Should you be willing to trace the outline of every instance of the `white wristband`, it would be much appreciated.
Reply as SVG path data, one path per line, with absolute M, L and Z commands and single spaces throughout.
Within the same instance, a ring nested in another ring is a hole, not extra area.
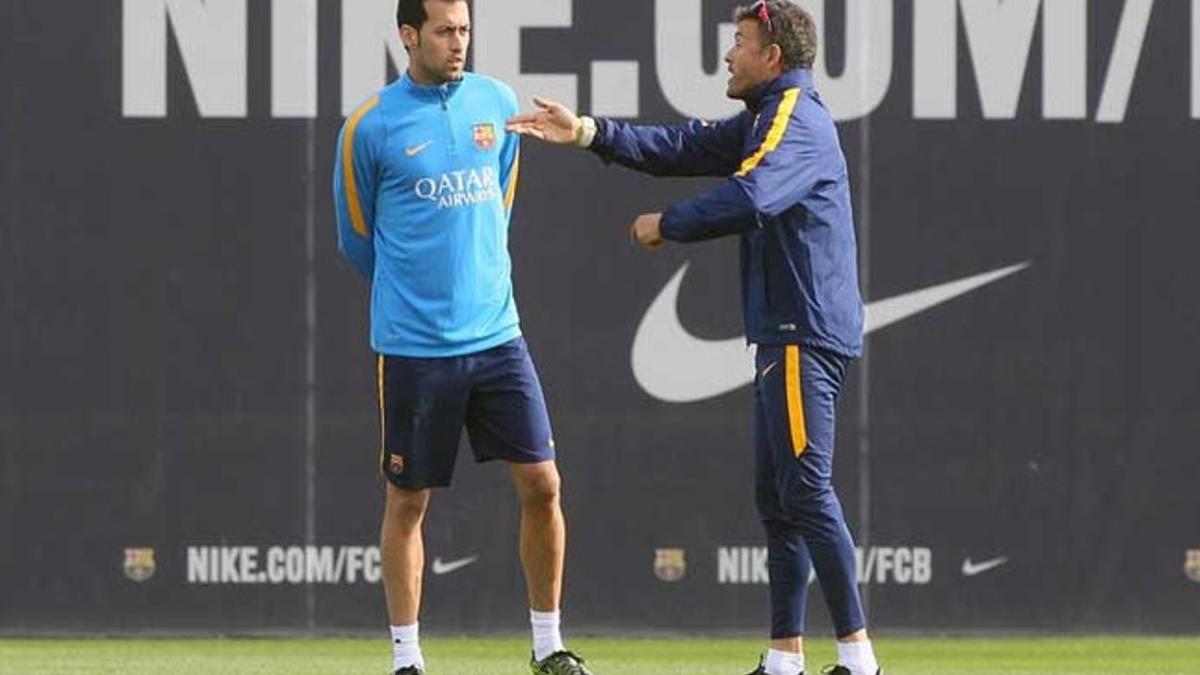
M 594 118 L 587 116 L 580 116 L 580 125 L 577 131 L 575 142 L 575 146 L 586 149 L 591 146 L 597 134 L 597 124 Z

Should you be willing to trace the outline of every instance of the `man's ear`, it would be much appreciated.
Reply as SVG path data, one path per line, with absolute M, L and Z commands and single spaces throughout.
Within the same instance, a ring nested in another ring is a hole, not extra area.
M 769 47 L 768 61 L 770 65 L 778 65 L 781 72 L 782 71 L 786 70 L 783 61 L 782 49 L 777 43 L 772 43 Z
M 404 24 L 400 26 L 400 36 L 402 44 L 408 49 L 412 49 L 419 46 L 420 40 L 419 31 L 410 25 Z

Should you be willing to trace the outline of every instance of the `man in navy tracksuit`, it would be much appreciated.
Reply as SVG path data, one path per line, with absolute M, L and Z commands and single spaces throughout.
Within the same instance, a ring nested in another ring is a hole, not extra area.
M 634 126 L 612 120 L 579 117 L 556 102 L 535 98 L 539 111 L 510 119 L 508 129 L 554 143 L 586 147 L 606 161 L 656 175 L 720 176 L 728 178 L 706 193 L 634 220 L 631 235 L 646 248 L 655 249 L 665 241 L 692 242 L 740 234 L 743 308 L 748 341 L 757 345 L 755 391 L 756 496 L 768 541 L 772 618 L 771 647 L 755 673 L 795 675 L 804 671 L 802 640 L 807 581 L 814 567 L 828 604 L 838 636 L 838 664 L 829 671 L 835 675 L 877 675 L 878 666 L 869 641 L 857 586 L 853 542 L 832 484 L 836 402 L 849 362 L 862 351 L 862 305 L 858 287 L 855 234 L 847 169 L 834 122 L 814 88 L 811 68 L 816 54 L 816 30 L 810 15 L 786 0 L 766 0 L 736 10 L 736 43 L 725 58 L 731 74 L 726 95 L 744 102 L 747 110 L 730 119 L 710 124 L 698 121 L 678 126 Z

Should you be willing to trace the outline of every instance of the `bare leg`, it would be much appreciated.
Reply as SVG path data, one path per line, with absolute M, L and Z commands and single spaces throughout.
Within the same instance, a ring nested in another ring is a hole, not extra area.
M 420 607 L 424 561 L 422 526 L 430 496 L 430 490 L 402 490 L 389 483 L 387 487 L 385 512 L 380 534 L 382 567 L 390 624 L 394 626 L 409 625 L 417 622 Z
M 777 651 L 792 653 L 802 653 L 802 636 L 789 637 L 791 638 L 773 639 L 770 642 L 770 648 Z
M 531 609 L 541 612 L 558 611 L 560 603 L 565 549 L 565 524 L 560 505 L 560 478 L 553 460 L 534 464 L 510 464 L 511 472 L 521 505 L 520 555 L 526 578 L 528 595 Z
M 869 640 L 868 633 L 864 628 L 860 630 L 845 636 L 840 636 L 837 638 L 837 642 L 846 643 L 865 642 Z

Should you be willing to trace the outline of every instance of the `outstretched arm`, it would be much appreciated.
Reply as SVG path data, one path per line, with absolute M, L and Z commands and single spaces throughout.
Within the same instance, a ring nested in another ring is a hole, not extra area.
M 639 217 L 633 225 L 633 238 L 649 249 L 657 248 L 663 241 L 692 242 L 741 233 L 761 226 L 761 219 L 777 216 L 842 177 L 830 172 L 830 167 L 843 167 L 832 127 L 822 132 L 809 126 L 802 116 L 793 114 L 800 92 L 794 89 L 786 94 L 774 110 L 764 111 L 763 119 L 772 119 L 768 127 L 765 123 L 756 138 L 756 149 L 742 160 L 735 174 L 696 197 L 672 205 L 662 214 L 650 214 Z
M 688 176 L 727 176 L 736 169 L 740 160 L 741 140 L 751 119 L 747 113 L 712 124 L 696 120 L 680 125 L 635 125 L 604 118 L 580 117 L 561 104 L 535 96 L 536 112 L 512 117 L 507 124 L 508 130 L 559 145 L 573 145 L 591 150 L 607 162 L 615 162 L 632 169 L 655 175 Z

